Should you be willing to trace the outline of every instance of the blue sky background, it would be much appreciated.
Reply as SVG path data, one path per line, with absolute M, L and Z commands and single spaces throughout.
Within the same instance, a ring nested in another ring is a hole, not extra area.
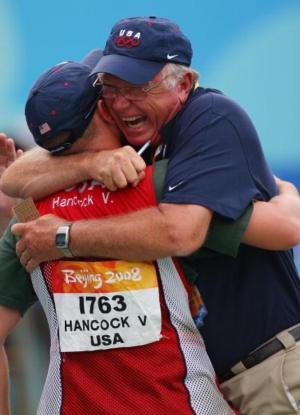
M 299 0 L 272 0 L 244 2 L 237 0 L 188 0 L 184 2 L 155 0 L 123 2 L 117 0 L 113 3 L 93 0 L 85 1 L 75 1 L 52 0 L 51 4 L 37 0 L 0 0 L 0 49 L 1 53 L 0 78 L 0 129 L 30 144 L 30 136 L 25 126 L 23 110 L 28 90 L 40 73 L 52 65 L 67 59 L 80 60 L 88 50 L 103 46 L 112 24 L 121 17 L 143 15 L 155 15 L 169 17 L 177 22 L 192 41 L 194 51 L 193 66 L 200 71 L 202 84 L 218 88 L 239 102 L 250 114 L 259 132 L 264 149 L 275 173 L 293 180 L 300 188 L 300 174 L 299 159 L 300 153 L 299 134 L 296 125 L 300 117 L 300 107 L 297 102 L 300 91 L 300 5 Z

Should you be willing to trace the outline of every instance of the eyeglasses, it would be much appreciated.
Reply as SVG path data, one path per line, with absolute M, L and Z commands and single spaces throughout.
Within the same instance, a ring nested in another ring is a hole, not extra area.
M 94 86 L 99 85 L 101 82 L 102 88 L 102 97 L 108 100 L 114 100 L 119 94 L 123 97 L 128 100 L 135 101 L 141 101 L 146 98 L 147 94 L 148 94 L 155 89 L 162 85 L 162 83 L 169 77 L 173 75 L 171 73 L 156 83 L 152 83 L 147 85 L 141 86 L 137 86 L 123 87 L 119 88 L 108 84 L 102 83 L 98 77 L 94 83 Z

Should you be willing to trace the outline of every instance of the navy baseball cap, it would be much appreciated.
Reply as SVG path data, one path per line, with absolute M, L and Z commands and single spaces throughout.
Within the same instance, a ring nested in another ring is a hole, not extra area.
M 190 41 L 181 31 L 177 24 L 167 19 L 155 17 L 136 17 L 123 19 L 116 23 L 112 29 L 103 52 L 103 56 L 92 72 L 92 74 L 99 73 L 107 73 L 133 84 L 141 84 L 146 83 L 155 77 L 167 63 L 175 63 L 190 67 L 192 56 L 192 49 Z
M 101 86 L 94 85 L 90 77 L 90 73 L 92 69 L 102 56 L 102 50 L 97 49 L 92 51 L 79 63 L 71 61 L 63 62 L 53 67 L 42 74 L 35 83 L 31 89 L 25 107 L 25 116 L 28 127 L 31 132 L 36 143 L 40 146 L 54 153 L 58 153 L 67 149 L 81 136 L 87 127 L 94 113 L 98 100 L 101 95 Z

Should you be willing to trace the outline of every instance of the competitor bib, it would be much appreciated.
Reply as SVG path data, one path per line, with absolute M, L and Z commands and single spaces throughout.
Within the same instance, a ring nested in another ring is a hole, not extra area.
M 143 345 L 158 341 L 161 335 L 161 315 L 157 275 L 154 264 L 150 262 L 131 262 L 119 261 L 100 261 L 96 262 L 80 261 L 59 261 L 54 265 L 52 273 L 52 282 L 54 299 L 58 320 L 60 347 L 62 352 L 90 351 Z

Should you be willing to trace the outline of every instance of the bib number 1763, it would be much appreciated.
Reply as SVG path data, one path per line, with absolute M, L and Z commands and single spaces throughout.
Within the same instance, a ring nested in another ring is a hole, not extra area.
M 79 310 L 81 314 L 93 314 L 99 310 L 100 313 L 107 314 L 113 310 L 119 312 L 125 311 L 127 308 L 124 297 L 121 295 L 115 295 L 110 298 L 103 295 L 99 297 L 93 296 L 79 296 Z

